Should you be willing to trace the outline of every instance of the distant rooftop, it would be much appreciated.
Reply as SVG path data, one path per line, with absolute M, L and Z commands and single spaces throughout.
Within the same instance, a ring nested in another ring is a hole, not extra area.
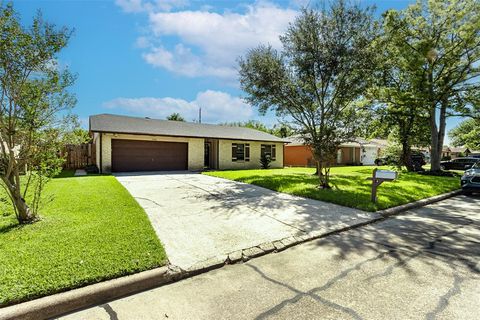
M 368 140 L 361 138 L 355 138 L 354 141 L 342 143 L 341 146 L 346 147 L 355 147 L 366 146 L 371 147 L 375 146 L 379 147 L 383 147 L 388 145 L 388 141 L 381 139 L 376 139 Z M 288 145 L 290 146 L 297 146 L 304 145 L 304 142 L 303 138 L 299 135 L 294 135 L 287 138 L 285 138 L 291 141 L 292 142 Z
M 264 132 L 248 128 L 240 127 L 234 127 L 217 125 L 155 119 L 108 114 L 90 115 L 89 130 L 93 132 L 116 133 L 153 135 L 185 137 L 210 138 L 240 140 L 264 141 L 271 142 L 289 142 L 289 141 Z

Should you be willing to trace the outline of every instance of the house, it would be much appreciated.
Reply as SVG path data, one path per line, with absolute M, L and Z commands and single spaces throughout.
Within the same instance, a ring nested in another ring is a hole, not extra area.
M 450 159 L 451 157 L 451 149 L 447 146 L 443 146 L 442 148 L 442 152 L 441 159 Z
M 472 153 L 468 148 L 462 147 L 449 147 L 450 151 L 451 158 L 454 159 L 460 157 L 467 157 Z
M 269 167 L 276 168 L 283 168 L 283 160 L 284 145 L 287 141 L 267 133 L 247 128 L 162 120 L 106 114 L 92 115 L 89 120 L 89 129 L 93 136 L 93 140 L 96 147 L 96 163 L 101 172 L 157 171 L 184 170 L 196 171 L 206 169 L 222 170 L 227 169 L 248 169 L 259 168 L 262 154 L 270 155 L 272 161 Z
M 379 156 L 380 150 L 384 147 L 382 143 L 385 140 L 378 139 L 377 143 L 358 138 L 357 141 L 341 144 L 337 151 L 335 165 L 352 165 L 356 164 L 373 165 L 375 160 Z M 303 167 L 315 166 L 315 162 L 310 147 L 304 144 L 303 139 L 298 136 L 289 137 L 291 143 L 285 146 L 285 155 L 284 164 L 287 166 L 305 166 Z

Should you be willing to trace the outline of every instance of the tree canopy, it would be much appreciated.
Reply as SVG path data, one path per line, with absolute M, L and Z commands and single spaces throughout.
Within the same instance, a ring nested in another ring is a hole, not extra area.
M 75 77 L 67 69 L 59 66 L 57 62 L 57 54 L 67 45 L 72 32 L 66 28 L 58 28 L 44 21 L 39 12 L 30 27 L 23 27 L 11 3 L 6 5 L 0 5 L 0 174 L 1 186 L 5 188 L 13 205 L 19 222 L 24 223 L 34 221 L 38 212 L 41 191 L 47 179 L 59 171 L 63 162 L 59 155 L 64 136 L 63 132 L 65 128 L 71 128 L 69 110 L 76 104 L 76 98 L 66 89 L 74 83 Z M 28 176 L 24 179 L 20 177 L 25 171 Z M 33 197 L 28 193 L 31 186 Z
M 377 35 L 377 29 L 372 17 L 373 8 L 364 9 L 341 0 L 322 10 L 304 9 L 280 39 L 282 43 L 282 50 L 278 51 L 268 45 L 262 45 L 251 50 L 239 60 L 241 88 L 246 92 L 246 101 L 255 106 L 263 113 L 270 109 L 275 111 L 277 115 L 284 118 L 296 132 L 302 136 L 306 144 L 311 146 L 313 154 L 318 166 L 319 183 L 322 188 L 329 188 L 329 172 L 331 164 L 335 161 L 336 149 L 342 143 L 353 139 L 363 123 L 358 116 L 360 100 L 370 85 L 371 76 L 376 65 L 376 54 L 371 44 Z
M 458 126 L 450 130 L 448 134 L 452 145 L 457 146 L 463 146 L 471 149 L 472 150 L 480 150 L 480 119 L 467 119 L 459 124 Z
M 172 113 L 171 115 L 167 116 L 166 120 L 176 121 L 180 121 L 185 122 L 185 119 L 178 113 Z

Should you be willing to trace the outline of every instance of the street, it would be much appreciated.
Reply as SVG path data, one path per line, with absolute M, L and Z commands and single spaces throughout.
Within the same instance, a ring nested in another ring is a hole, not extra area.
M 108 303 L 65 316 L 63 319 L 262 319 L 478 319 L 480 306 L 480 197 L 458 196 L 432 205 L 410 211 L 383 221 L 290 248 L 279 253 L 273 253 L 244 263 L 228 266 L 175 283 L 113 301 Z

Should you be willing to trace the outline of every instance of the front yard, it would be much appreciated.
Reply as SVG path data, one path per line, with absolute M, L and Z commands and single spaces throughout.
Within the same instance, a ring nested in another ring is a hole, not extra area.
M 125 275 L 149 269 L 166 264 L 167 260 L 165 253 L 144 211 L 138 204 L 113 176 L 96 176 L 72 177 L 65 173 L 60 177 L 52 180 L 46 187 L 45 196 L 52 199 L 46 203 L 41 210 L 42 220 L 30 225 L 19 226 L 6 205 L 0 201 L 0 307 L 11 303 L 18 302 Z M 0 199 L 5 196 L 0 188 Z
M 369 211 L 374 211 L 396 206 L 458 189 L 460 188 L 459 178 L 453 177 L 440 177 L 421 175 L 414 173 L 400 172 L 397 180 L 393 182 L 385 182 L 379 187 L 377 204 L 373 204 L 370 200 L 371 188 L 371 181 L 366 179 L 372 176 L 373 166 L 355 166 L 351 167 L 335 167 L 331 169 L 331 183 L 333 188 L 329 190 L 321 190 L 317 188 L 318 178 L 314 176 L 315 168 L 294 168 L 259 170 L 245 170 L 206 172 L 204 174 L 237 181 L 253 184 L 273 190 L 313 199 L 325 201 Z M 391 169 L 384 166 L 382 169 Z

